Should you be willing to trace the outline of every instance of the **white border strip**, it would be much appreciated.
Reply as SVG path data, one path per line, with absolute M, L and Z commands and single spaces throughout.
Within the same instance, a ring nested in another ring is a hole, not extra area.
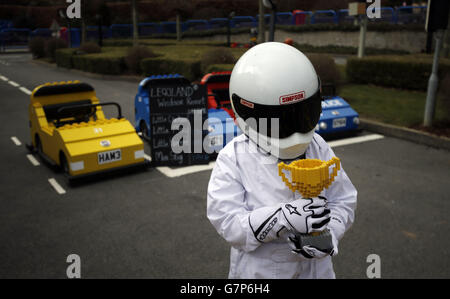
M 8 83 L 14 87 L 18 87 L 21 85 L 13 81 L 8 81 Z
M 16 146 L 21 146 L 22 144 L 18 138 L 16 136 L 12 136 L 11 139 L 14 143 Z
M 166 176 L 172 178 L 194 173 L 213 169 L 215 165 L 215 162 L 210 162 L 209 164 L 205 165 L 197 165 L 184 167 L 180 167 L 173 169 L 169 167 L 157 167 L 157 170 L 164 174 Z
M 36 158 L 32 155 L 31 154 L 27 154 L 26 156 L 33 166 L 39 166 L 40 164 Z
M 379 134 L 370 134 L 372 135 L 368 135 L 357 137 L 347 138 L 345 139 L 328 142 L 329 146 L 332 147 L 337 147 L 347 145 L 360 143 L 369 141 L 378 140 L 384 138 L 384 136 Z
M 50 184 L 55 190 L 57 193 L 61 195 L 66 193 L 66 192 L 59 184 L 54 178 L 52 178 L 48 179 L 48 180 Z
M 210 170 L 214 168 L 215 162 L 211 162 L 206 165 L 198 165 L 183 167 L 172 168 L 168 167 L 157 167 L 156 169 L 166 176 L 170 178 L 180 177 L 181 176 L 203 171 Z M 369 141 L 378 140 L 384 138 L 384 136 L 379 134 L 372 134 L 363 136 L 348 138 L 340 140 L 333 141 L 327 143 L 332 147 L 337 147 L 347 145 L 355 144 Z M 152 160 L 148 155 L 144 155 L 147 160 Z
M 20 87 L 19 90 L 20 90 L 26 94 L 29 95 L 33 94 L 32 93 L 31 91 L 24 87 Z

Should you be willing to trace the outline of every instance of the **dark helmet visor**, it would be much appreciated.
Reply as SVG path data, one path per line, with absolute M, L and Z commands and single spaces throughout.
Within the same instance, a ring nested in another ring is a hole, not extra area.
M 269 137 L 285 138 L 290 136 L 294 133 L 305 133 L 309 132 L 315 128 L 319 120 L 321 112 L 321 96 L 319 88 L 315 94 L 304 100 L 292 104 L 278 105 L 266 105 L 258 104 L 242 98 L 236 94 L 232 95 L 233 106 L 237 115 L 245 121 L 253 129 L 259 133 Z M 278 119 L 278 136 L 272 136 L 276 130 L 272 133 L 272 125 L 274 122 L 270 119 Z M 267 121 L 260 121 L 265 118 Z M 257 121 L 248 121 L 252 119 Z

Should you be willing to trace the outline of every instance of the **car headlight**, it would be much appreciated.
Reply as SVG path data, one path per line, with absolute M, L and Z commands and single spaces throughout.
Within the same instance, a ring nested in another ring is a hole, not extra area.
M 325 121 L 324 123 L 323 121 L 319 123 L 319 128 L 322 130 L 326 130 L 327 129 L 327 125 Z
M 144 150 L 139 150 L 134 152 L 135 159 L 140 159 L 145 158 L 145 155 Z
M 354 117 L 353 120 L 353 122 L 355 125 L 359 125 L 360 124 L 360 120 L 359 117 Z
M 80 161 L 76 162 L 70 163 L 70 169 L 73 171 L 79 171 L 84 169 L 84 161 Z

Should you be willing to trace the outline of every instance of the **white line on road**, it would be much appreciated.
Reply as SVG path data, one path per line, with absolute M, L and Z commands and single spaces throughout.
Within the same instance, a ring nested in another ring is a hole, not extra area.
M 8 81 L 8 83 L 14 87 L 18 87 L 21 85 L 13 81 Z
M 144 154 L 144 158 L 149 161 L 151 162 L 152 160 L 150 156 L 146 154 Z
M 3 76 L 0 75 L 0 79 L 4 81 L 8 81 L 9 79 L 7 77 Z
M 194 173 L 202 171 L 210 170 L 214 168 L 215 162 L 210 162 L 209 164 L 205 165 L 197 165 L 184 167 L 180 167 L 173 169 L 169 167 L 157 167 L 158 170 L 162 173 L 168 177 L 172 178 Z
M 59 195 L 60 193 L 61 195 L 66 193 L 66 192 L 59 184 L 54 178 L 52 178 L 48 179 L 48 180 L 51 185 Z
M 30 154 L 27 154 L 26 156 L 30 162 L 31 162 L 33 166 L 39 166 L 40 164 L 34 156 Z
M 18 138 L 14 136 L 12 138 L 11 136 L 11 140 L 15 143 L 16 146 L 21 146 L 22 144 Z
M 31 91 L 24 87 L 20 87 L 19 89 L 23 92 L 28 95 L 30 95 L 33 93 Z
M 328 142 L 329 146 L 331 147 L 335 147 L 353 144 L 359 143 L 376 140 L 384 138 L 384 136 L 379 134 L 370 134 L 372 135 L 368 135 L 357 137 L 347 138 L 345 139 Z
M 172 178 L 203 171 L 210 170 L 214 168 L 215 162 L 211 162 L 206 165 L 198 165 L 183 167 L 174 168 L 166 167 L 158 167 L 156 169 L 166 176 Z M 340 140 L 333 141 L 327 143 L 332 147 L 336 147 L 353 144 L 376 140 L 384 138 L 384 136 L 379 134 L 373 134 L 357 137 L 348 138 Z M 145 158 L 150 161 L 152 160 L 148 155 L 145 155 Z

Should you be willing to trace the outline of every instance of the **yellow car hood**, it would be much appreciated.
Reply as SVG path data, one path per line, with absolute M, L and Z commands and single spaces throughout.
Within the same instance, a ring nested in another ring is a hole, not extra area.
M 111 119 L 109 120 L 100 120 L 93 122 L 66 125 L 57 129 L 58 132 L 70 156 L 76 156 L 128 147 L 137 146 L 143 146 L 142 140 L 140 139 L 132 125 L 125 119 Z

